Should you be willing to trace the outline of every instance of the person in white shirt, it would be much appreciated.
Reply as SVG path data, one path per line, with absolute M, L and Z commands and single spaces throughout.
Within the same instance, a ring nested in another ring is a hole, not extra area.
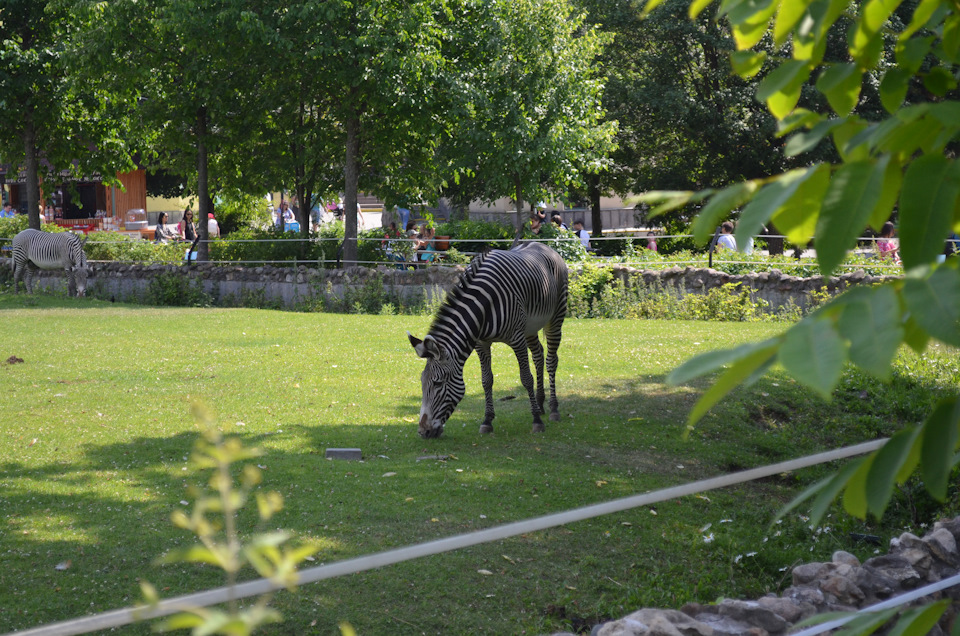
M 580 240 L 583 245 L 585 249 L 591 249 L 589 237 L 590 237 L 589 233 L 584 229 L 582 220 L 579 219 L 574 221 L 574 232 Z
M 208 213 L 208 234 L 209 238 L 216 238 L 220 237 L 220 231 L 219 226 L 215 218 L 213 213 Z
M 721 233 L 717 242 L 717 246 L 735 251 L 737 247 L 735 239 L 733 235 L 734 227 L 731 221 L 726 221 L 721 224 Z

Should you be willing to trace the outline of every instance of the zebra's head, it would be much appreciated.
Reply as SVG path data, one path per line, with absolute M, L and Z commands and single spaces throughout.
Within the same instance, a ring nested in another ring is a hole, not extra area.
M 412 346 L 420 357 L 426 359 L 426 366 L 421 376 L 422 390 L 422 400 L 419 421 L 419 436 L 426 438 L 433 438 L 441 436 L 445 423 L 465 394 L 462 368 L 432 336 L 428 335 L 421 341 L 408 332 L 408 337 Z
M 89 237 L 85 236 L 79 243 L 79 250 L 75 257 L 75 263 L 71 269 L 76 287 L 76 293 L 78 297 L 84 297 L 85 293 L 89 269 L 84 249 L 84 247 Z

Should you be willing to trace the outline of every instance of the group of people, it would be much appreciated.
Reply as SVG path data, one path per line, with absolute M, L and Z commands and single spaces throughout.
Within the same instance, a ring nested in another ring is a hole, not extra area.
M 181 241 L 193 242 L 198 236 L 198 232 L 193 211 L 189 208 L 184 210 L 182 221 L 177 224 L 175 229 L 171 229 L 167 223 L 168 216 L 166 212 L 160 212 L 158 219 L 154 237 L 156 243 L 167 243 Z M 214 213 L 208 213 L 208 238 L 216 238 L 220 236 L 220 229 Z
M 419 230 L 413 220 L 409 220 L 402 235 L 395 221 L 390 223 L 382 243 L 385 252 L 391 260 L 398 262 L 433 263 L 439 256 L 436 243 L 436 229 L 427 223 L 421 224 Z M 397 239 L 407 239 L 402 241 Z

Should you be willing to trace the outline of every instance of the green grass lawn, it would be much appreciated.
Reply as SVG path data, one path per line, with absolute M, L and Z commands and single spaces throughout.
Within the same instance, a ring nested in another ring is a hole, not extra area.
M 782 324 L 574 320 L 566 322 L 557 382 L 562 420 L 535 436 L 512 354 L 504 345 L 494 347 L 496 433 L 482 437 L 476 433 L 484 411 L 478 361 L 471 357 L 466 368 L 467 395 L 439 440 L 422 440 L 416 435 L 422 362 L 408 345 L 405 330 L 423 336 L 430 318 L 312 314 L 240 309 L 175 309 L 114 305 L 91 300 L 0 295 L 0 632 L 132 605 L 139 601 L 138 578 L 148 579 L 166 598 L 222 584 L 222 575 L 212 568 L 188 564 L 154 565 L 153 558 L 193 538 L 170 523 L 170 511 L 185 507 L 188 485 L 200 482 L 187 461 L 198 432 L 189 405 L 199 399 L 216 413 L 221 427 L 263 450 L 264 487 L 282 492 L 287 506 L 269 522 L 320 546 L 315 565 L 581 506 L 879 437 L 920 419 L 938 394 L 960 382 L 956 352 L 934 347 L 925 357 L 903 352 L 893 384 L 885 385 L 850 370 L 832 402 L 825 403 L 776 372 L 717 407 L 685 442 L 681 437 L 686 414 L 703 386 L 669 388 L 662 381 L 669 370 L 696 352 L 768 337 Z M 841 547 L 867 559 L 878 547 L 851 540 L 850 531 L 889 537 L 933 519 L 937 508 L 910 484 L 899 493 L 882 525 L 855 521 L 835 512 L 824 527 L 809 529 L 798 514 L 769 526 L 777 509 L 826 469 L 814 469 L 750 484 L 317 584 L 275 598 L 286 620 L 266 634 L 336 634 L 338 621 L 348 621 L 362 634 L 528 634 L 581 627 L 646 606 L 678 607 L 686 601 L 757 595 L 789 586 L 791 565 L 825 558 Z M 361 447 L 364 462 L 325 461 L 324 450 L 333 447 Z M 449 455 L 449 461 L 417 460 L 425 455 Z M 146 625 L 123 631 L 147 634 Z

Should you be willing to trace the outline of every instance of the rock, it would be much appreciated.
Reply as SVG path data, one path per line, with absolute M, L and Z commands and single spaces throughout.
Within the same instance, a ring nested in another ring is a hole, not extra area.
M 868 559 L 863 566 L 868 566 L 881 571 L 882 575 L 897 582 L 898 586 L 904 589 L 914 589 L 921 581 L 921 577 L 912 567 L 907 560 L 898 555 L 885 555 Z
M 719 615 L 728 616 L 736 620 L 760 627 L 768 632 L 777 633 L 785 630 L 788 626 L 786 620 L 769 609 L 762 607 L 758 602 L 726 599 L 719 604 Z
M 855 583 L 845 576 L 837 574 L 833 574 L 820 581 L 819 587 L 824 593 L 833 595 L 842 604 L 857 606 L 864 600 L 865 594 Z
M 767 636 L 768 633 L 762 629 L 734 619 L 730 617 L 721 616 L 716 614 L 703 614 L 696 617 L 698 621 L 707 626 L 711 629 L 714 636 Z
M 960 517 L 949 520 L 939 521 L 934 524 L 934 531 L 941 529 L 946 529 L 954 536 L 955 540 L 960 540 Z
M 605 624 L 597 631 L 597 636 L 713 636 L 714 632 L 710 627 L 681 612 L 674 610 L 643 609 L 629 615 L 622 619 Z
M 930 551 L 925 549 L 910 548 L 899 552 L 899 556 L 905 559 L 921 576 L 926 577 L 930 570 L 933 560 Z
M 832 562 L 838 564 L 845 564 L 854 567 L 858 567 L 861 565 L 859 559 L 849 552 L 838 550 L 833 553 L 832 558 Z
M 808 604 L 816 608 L 818 608 L 825 603 L 825 599 L 823 593 L 817 588 L 806 586 L 795 586 L 786 589 L 783 593 L 781 597 L 789 599 L 801 605 Z
M 809 583 L 822 578 L 829 572 L 836 568 L 836 565 L 832 563 L 826 563 L 812 562 L 795 567 L 792 571 L 792 579 L 795 586 Z
M 757 601 L 760 606 L 774 613 L 782 618 L 788 623 L 792 624 L 798 622 L 815 613 L 816 609 L 811 603 L 798 602 L 792 599 L 773 596 L 766 596 L 761 598 Z
M 951 532 L 944 528 L 937 529 L 922 539 L 922 543 L 928 547 L 932 555 L 939 560 L 953 567 L 960 565 L 960 558 L 957 554 L 957 543 L 955 538 Z

